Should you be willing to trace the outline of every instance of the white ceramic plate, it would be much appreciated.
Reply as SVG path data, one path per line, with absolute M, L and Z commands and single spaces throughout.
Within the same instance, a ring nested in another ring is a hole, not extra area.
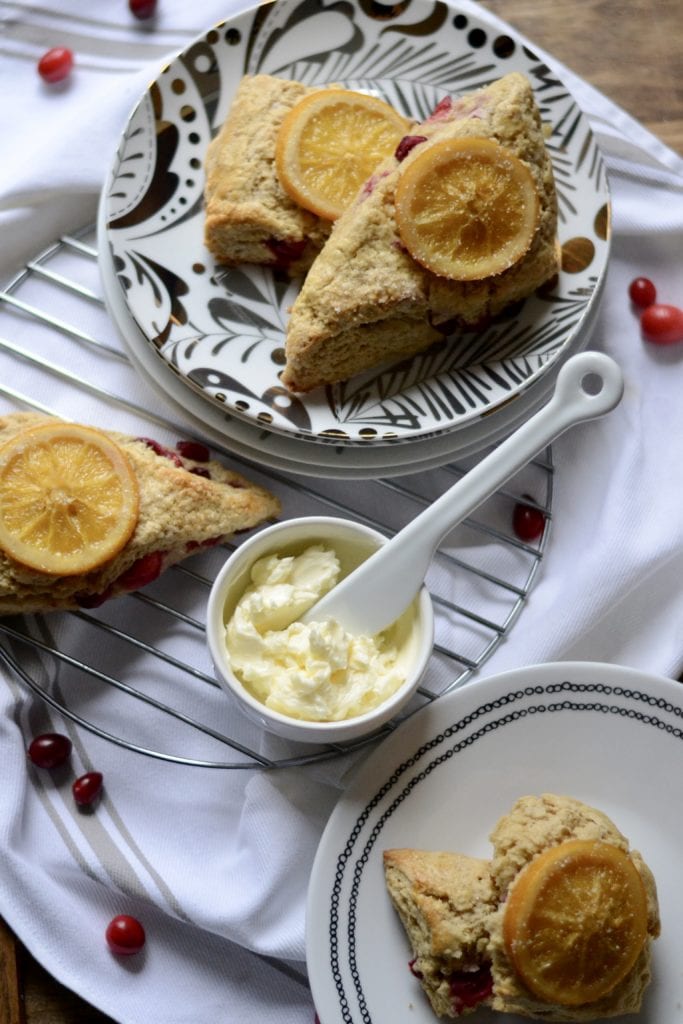
M 680 953 L 683 942 L 683 892 L 680 885 L 680 852 L 683 847 L 683 773 L 683 689 L 678 683 L 616 666 L 585 663 L 557 663 L 518 670 L 469 685 L 430 704 L 399 728 L 360 766 L 331 817 L 320 844 L 311 877 L 307 913 L 307 962 L 314 1001 L 321 1020 L 328 1024 L 384 1024 L 388 1021 L 435 1024 L 432 1010 L 408 967 L 410 948 L 384 887 L 382 850 L 397 847 L 453 850 L 480 857 L 490 857 L 489 835 L 498 818 L 522 795 L 550 792 L 573 796 L 606 812 L 643 855 L 657 878 L 663 931 L 654 948 L 652 982 L 637 1020 L 651 1024 L 669 1024 L 678 1017 L 683 999 Z M 477 1021 L 494 1024 L 500 1015 L 477 1010 Z
M 277 433 L 251 424 L 230 414 L 228 410 L 205 401 L 201 395 L 184 385 L 168 364 L 159 361 L 144 341 L 116 283 L 111 253 L 106 243 L 102 202 L 98 222 L 99 265 L 107 309 L 133 362 L 144 379 L 187 419 L 220 444 L 227 444 L 235 453 L 281 472 L 336 478 L 358 479 L 397 476 L 437 468 L 451 461 L 472 456 L 501 440 L 547 401 L 560 368 L 568 357 L 583 348 L 590 338 L 591 320 L 544 377 L 506 406 L 492 410 L 490 414 L 453 432 L 416 438 L 409 445 L 337 444 L 332 441 Z
M 141 332 L 141 343 L 205 400 L 258 427 L 293 435 L 335 439 L 340 443 L 403 441 L 472 423 L 530 387 L 561 357 L 591 315 L 608 256 L 608 190 L 602 161 L 587 123 L 567 89 L 537 57 L 508 34 L 499 35 L 455 6 L 423 0 L 397 5 L 333 3 L 324 8 L 297 0 L 280 0 L 243 13 L 206 32 L 165 68 L 139 101 L 130 118 L 104 188 L 105 236 L 114 260 L 117 287 Z M 264 268 L 242 267 L 230 271 L 216 267 L 203 245 L 203 158 L 210 139 L 224 118 L 243 73 L 273 73 L 314 84 L 335 81 L 376 92 L 412 116 L 424 118 L 441 96 L 473 90 L 514 69 L 527 74 L 534 86 L 543 117 L 553 128 L 548 143 L 555 167 L 560 208 L 559 234 L 566 260 L 559 281 L 481 333 L 462 334 L 454 346 L 438 346 L 402 364 L 302 397 L 294 397 L 280 384 L 286 316 L 295 288 Z

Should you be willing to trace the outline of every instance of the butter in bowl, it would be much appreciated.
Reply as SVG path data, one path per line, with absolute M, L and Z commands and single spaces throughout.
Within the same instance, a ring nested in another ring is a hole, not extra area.
M 404 613 L 380 635 L 350 635 L 334 620 L 300 622 L 301 616 L 332 588 L 386 542 L 386 536 L 360 523 L 332 517 L 304 517 L 268 527 L 240 546 L 226 562 L 212 586 L 207 611 L 207 640 L 219 684 L 236 698 L 243 711 L 269 731 L 288 739 L 321 744 L 359 739 L 380 729 L 404 707 L 419 685 L 432 652 L 434 637 L 434 616 L 429 593 L 424 586 Z

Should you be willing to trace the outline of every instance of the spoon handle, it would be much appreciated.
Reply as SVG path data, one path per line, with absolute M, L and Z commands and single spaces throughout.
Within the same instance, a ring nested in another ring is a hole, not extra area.
M 421 586 L 434 554 L 445 535 L 471 513 L 513 475 L 570 426 L 605 414 L 619 402 L 623 393 L 623 380 L 620 368 L 610 357 L 598 352 L 586 352 L 570 357 L 559 372 L 553 395 L 549 402 L 323 598 L 303 616 L 304 621 L 334 618 L 351 634 L 375 634 L 390 625 L 408 606 Z

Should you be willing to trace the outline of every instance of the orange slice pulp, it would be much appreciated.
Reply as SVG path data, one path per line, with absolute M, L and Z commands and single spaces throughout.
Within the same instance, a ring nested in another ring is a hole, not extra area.
M 569 840 L 542 853 L 524 868 L 509 893 L 503 920 L 503 938 L 506 951 L 515 969 L 528 989 L 540 999 L 565 1006 L 576 1006 L 593 1002 L 610 992 L 628 973 L 636 962 L 647 937 L 647 905 L 645 887 L 629 855 L 613 845 L 597 841 Z
M 105 434 L 92 428 L 57 421 L 22 431 L 0 448 L 0 547 L 11 557 L 27 567 L 53 575 L 74 575 L 89 572 L 115 556 L 132 535 L 138 519 L 139 496 L 137 479 L 125 452 Z
M 535 181 L 529 167 L 503 146 L 490 139 L 470 137 L 442 141 L 420 151 L 405 166 L 396 189 L 396 218 L 402 241 L 415 260 L 437 275 L 456 280 L 479 280 L 496 275 L 514 265 L 528 251 L 538 224 L 539 202 Z
M 350 90 L 329 88 L 310 94 L 293 107 L 286 116 L 279 131 L 276 148 L 276 169 L 283 188 L 297 204 L 329 220 L 335 220 L 351 202 L 380 162 L 392 153 L 408 128 L 409 122 L 384 101 L 372 96 Z

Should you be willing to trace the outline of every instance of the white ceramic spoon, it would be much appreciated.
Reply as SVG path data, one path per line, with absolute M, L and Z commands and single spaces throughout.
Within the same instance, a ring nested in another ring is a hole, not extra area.
M 617 405 L 623 395 L 623 378 L 620 368 L 609 356 L 595 352 L 586 352 L 570 357 L 560 371 L 550 401 L 434 502 L 350 574 L 301 617 L 304 622 L 334 619 L 353 635 L 374 635 L 393 623 L 412 601 L 422 585 L 434 553 L 445 536 L 520 469 L 570 426 L 605 414 Z

